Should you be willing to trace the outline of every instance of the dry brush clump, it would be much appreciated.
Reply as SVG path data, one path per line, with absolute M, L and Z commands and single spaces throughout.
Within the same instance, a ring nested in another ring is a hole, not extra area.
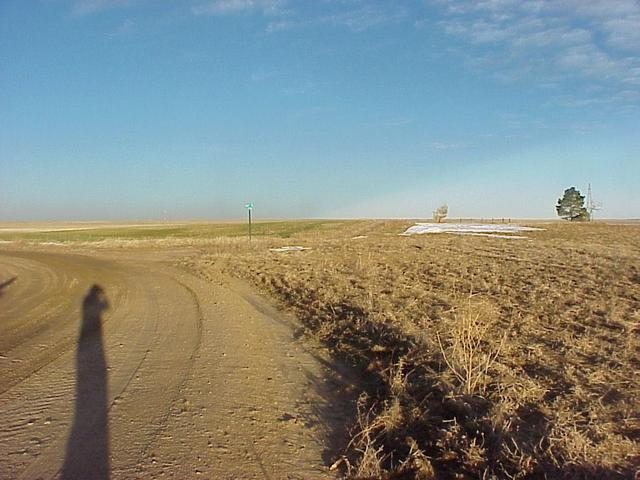
M 440 333 L 436 333 L 441 354 L 450 371 L 454 374 L 460 384 L 460 393 L 467 395 L 483 392 L 487 383 L 490 379 L 490 371 L 504 347 L 509 333 L 508 328 L 501 332 L 498 323 L 498 315 L 494 308 L 486 302 L 475 301 L 470 294 L 468 300 L 453 316 L 447 326 L 447 334 L 448 338 L 447 347 L 444 348 Z M 491 340 L 497 336 L 501 338 L 497 344 Z
M 366 380 L 355 417 L 353 436 L 341 465 L 347 475 L 362 478 L 628 478 L 639 463 L 640 430 L 638 369 L 640 365 L 640 226 L 604 225 L 549 225 L 529 241 L 450 236 L 396 237 L 405 224 L 372 222 L 329 233 L 301 236 L 293 241 L 312 250 L 278 255 L 264 248 L 225 257 L 221 252 L 210 252 L 192 266 L 205 275 L 224 258 L 225 268 L 256 283 L 296 313 L 307 331 L 321 339 L 337 355 L 360 370 Z

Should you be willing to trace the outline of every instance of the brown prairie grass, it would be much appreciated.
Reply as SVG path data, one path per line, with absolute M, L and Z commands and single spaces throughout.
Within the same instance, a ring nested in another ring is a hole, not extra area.
M 207 277 L 214 263 L 254 282 L 296 313 L 306 330 L 323 341 L 340 358 L 352 364 L 367 381 L 355 413 L 353 436 L 345 452 L 346 475 L 356 478 L 583 478 L 587 479 L 630 478 L 640 462 L 640 380 L 640 225 L 574 224 L 551 223 L 525 241 L 446 235 L 398 237 L 407 222 L 373 222 L 352 224 L 329 232 L 311 232 L 288 239 L 285 243 L 309 246 L 312 250 L 283 254 L 270 253 L 267 247 L 284 244 L 273 238 L 250 250 L 234 248 L 231 256 L 220 245 L 210 249 L 192 266 Z

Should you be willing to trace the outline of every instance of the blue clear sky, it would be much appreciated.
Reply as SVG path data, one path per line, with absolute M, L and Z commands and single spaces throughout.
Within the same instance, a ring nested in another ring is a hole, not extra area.
M 241 218 L 245 201 L 254 201 L 256 217 L 428 217 L 441 202 L 449 202 L 451 216 L 554 217 L 554 204 L 565 188 L 575 185 L 585 193 L 589 181 L 603 206 L 602 217 L 640 217 L 640 2 L 633 0 L 486 0 L 482 1 L 234 0 L 40 0 L 0 1 L 0 220 Z

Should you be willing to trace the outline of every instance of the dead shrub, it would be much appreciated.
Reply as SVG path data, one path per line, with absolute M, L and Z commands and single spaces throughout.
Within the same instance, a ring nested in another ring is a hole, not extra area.
M 442 356 L 446 364 L 459 382 L 458 391 L 463 394 L 470 395 L 483 392 L 490 380 L 489 371 L 502 351 L 509 334 L 509 330 L 505 328 L 500 335 L 499 317 L 495 307 L 485 300 L 469 295 L 466 301 L 455 311 L 451 320 L 444 322 L 446 339 L 444 345 L 440 333 L 436 334 Z

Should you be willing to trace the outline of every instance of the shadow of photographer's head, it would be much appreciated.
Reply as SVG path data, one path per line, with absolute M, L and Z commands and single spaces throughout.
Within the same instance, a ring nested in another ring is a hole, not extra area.
M 88 291 L 87 295 L 85 296 L 83 304 L 84 304 L 85 308 L 90 308 L 95 309 L 97 313 L 108 308 L 108 303 L 105 291 L 101 286 L 97 284 L 93 284 Z

